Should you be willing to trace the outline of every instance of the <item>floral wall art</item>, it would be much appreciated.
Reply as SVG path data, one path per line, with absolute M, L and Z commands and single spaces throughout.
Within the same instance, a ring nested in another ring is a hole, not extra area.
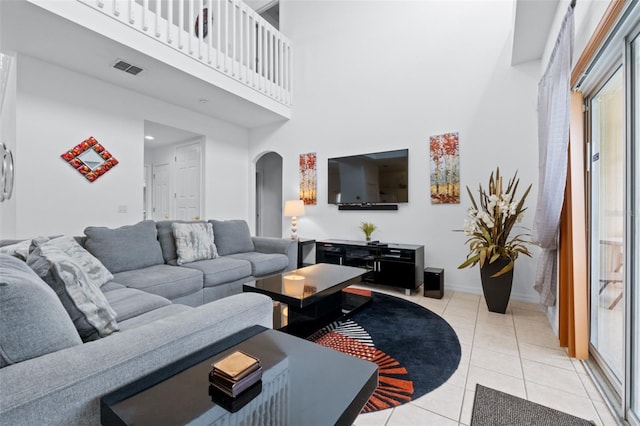
M 459 138 L 458 131 L 430 137 L 430 182 L 431 204 L 449 204 L 460 203 L 459 154 Z
M 317 181 L 316 158 L 316 153 L 308 153 L 299 155 L 299 167 L 300 183 L 299 196 L 301 200 L 303 200 L 305 205 L 317 205 Z

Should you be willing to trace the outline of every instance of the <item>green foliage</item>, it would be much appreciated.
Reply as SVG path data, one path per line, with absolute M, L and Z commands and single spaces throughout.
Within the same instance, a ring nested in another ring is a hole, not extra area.
M 361 222 L 359 229 L 365 234 L 366 238 L 370 238 L 371 234 L 377 229 L 377 227 L 374 223 L 370 222 Z
M 516 223 L 521 221 L 525 210 L 524 204 L 531 188 L 530 184 L 519 200 L 515 199 L 519 181 L 516 173 L 508 182 L 506 191 L 503 191 L 503 182 L 498 167 L 494 173 L 492 172 L 489 180 L 488 193 L 479 184 L 479 204 L 475 199 L 467 185 L 467 191 L 471 200 L 473 207 L 469 209 L 464 231 L 470 238 L 466 242 L 470 250 L 466 260 L 457 268 L 462 269 L 479 263 L 481 267 L 487 262 L 492 263 L 501 258 L 507 258 L 511 261 L 492 277 L 497 277 L 513 269 L 514 262 L 520 254 L 532 257 L 526 245 L 532 244 L 527 238 L 529 234 L 518 234 L 510 238 L 511 231 Z

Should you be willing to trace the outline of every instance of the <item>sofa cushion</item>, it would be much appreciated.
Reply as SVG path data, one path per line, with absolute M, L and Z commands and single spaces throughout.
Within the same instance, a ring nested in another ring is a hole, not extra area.
M 204 287 L 210 287 L 246 278 L 251 276 L 251 265 L 248 261 L 225 256 L 210 260 L 199 261 L 187 264 L 181 267 L 185 269 L 194 269 L 200 271 L 204 274 Z
M 16 363 L 70 347 L 83 344 L 80 337 L 67 313 L 53 290 L 45 283 L 29 268 L 25 262 L 6 254 L 0 254 L 0 368 Z
M 177 223 L 173 222 L 172 226 L 176 247 L 176 252 L 178 256 L 177 263 L 179 265 L 196 261 L 201 260 L 213 259 L 219 256 L 217 250 L 214 240 L 212 225 L 209 223 Z
M 39 276 L 54 290 L 74 324 L 84 342 L 106 336 L 118 330 L 116 315 L 99 287 L 95 285 L 79 265 L 60 248 L 54 245 L 43 244 L 31 253 L 27 259 L 27 263 L 35 273 Z
M 255 277 L 271 274 L 283 271 L 289 264 L 288 257 L 282 254 L 269 253 L 269 254 L 254 252 L 249 252 L 247 253 L 241 253 L 230 255 L 231 258 L 240 259 L 250 262 L 252 270 L 252 275 Z
M 157 231 L 157 238 L 160 244 L 165 263 L 171 265 L 177 265 L 177 260 L 178 256 L 176 250 L 175 238 L 173 234 L 172 223 L 191 223 L 191 222 L 179 220 L 168 220 L 164 221 L 159 221 L 155 222 Z
M 163 265 L 156 265 L 141 269 L 121 272 L 114 274 L 115 281 L 128 287 L 133 288 L 161 296 L 170 300 L 197 292 L 203 288 L 203 276 L 201 271 L 182 267 Z
M 58 247 L 76 263 L 81 267 L 88 277 L 96 286 L 100 287 L 113 279 L 113 275 L 101 262 L 78 243 L 74 237 L 70 236 L 65 236 L 52 239 L 41 245 L 52 245 Z
M 124 331 L 130 330 L 146 324 L 152 323 L 162 319 L 194 309 L 191 307 L 178 304 L 170 304 L 134 317 L 124 321 L 121 325 L 121 330 Z
M 99 259 L 109 271 L 114 274 L 118 272 L 135 270 L 165 263 L 158 240 L 155 223 L 149 219 L 133 225 L 129 225 L 114 229 L 103 227 L 87 227 L 84 231 L 86 237 L 85 246 L 89 252 Z
M 131 288 L 127 288 L 123 286 L 104 293 L 106 298 L 117 315 L 117 321 L 122 331 L 122 322 L 129 319 L 171 304 L 171 302 L 165 298 L 149 293 Z
M 243 220 L 229 220 L 225 221 L 211 220 L 209 221 L 213 226 L 213 232 L 217 249 L 220 256 L 223 256 L 236 253 L 256 251 L 255 249 L 247 222 Z

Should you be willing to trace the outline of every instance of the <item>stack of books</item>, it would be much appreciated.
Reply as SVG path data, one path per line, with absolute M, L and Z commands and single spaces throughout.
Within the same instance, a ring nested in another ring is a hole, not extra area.
M 209 375 L 210 384 L 230 397 L 235 398 L 260 381 L 262 377 L 262 367 L 259 359 L 240 351 L 236 351 L 212 365 L 212 370 Z

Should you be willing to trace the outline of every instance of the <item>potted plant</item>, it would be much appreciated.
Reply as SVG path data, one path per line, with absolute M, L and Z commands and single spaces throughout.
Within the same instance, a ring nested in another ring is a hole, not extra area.
M 365 238 L 367 242 L 372 240 L 371 239 L 371 235 L 377 228 L 377 227 L 374 223 L 368 222 L 361 222 L 359 229 L 365 234 Z
M 513 277 L 514 262 L 520 254 L 532 257 L 526 245 L 531 243 L 524 238 L 529 234 L 520 234 L 510 237 L 515 224 L 521 221 L 525 210 L 524 203 L 531 188 L 530 184 L 519 200 L 515 197 L 519 182 L 517 171 L 508 182 L 506 190 L 503 190 L 503 180 L 497 167 L 495 175 L 492 171 L 489 181 L 488 192 L 479 184 L 479 202 L 478 204 L 467 185 L 467 191 L 471 200 L 473 207 L 469 209 L 464 229 L 465 234 L 470 237 L 466 242 L 470 250 L 465 261 L 457 268 L 461 269 L 480 263 L 481 279 L 485 298 L 489 311 L 494 312 L 504 313 L 509 301 Z

